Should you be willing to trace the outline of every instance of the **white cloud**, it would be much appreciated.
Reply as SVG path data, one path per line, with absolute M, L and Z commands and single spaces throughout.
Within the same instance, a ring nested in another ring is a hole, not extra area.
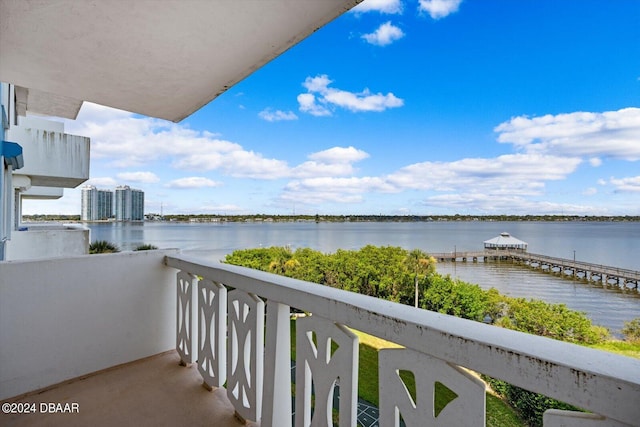
M 148 118 L 139 118 L 129 113 L 98 106 L 93 106 L 88 109 L 89 113 L 98 110 L 105 112 L 104 121 L 100 122 L 100 115 L 81 115 L 74 128 L 80 134 L 92 137 L 92 158 L 107 161 L 109 167 L 118 167 L 136 165 L 145 162 L 168 163 L 171 167 L 184 170 L 215 171 L 231 177 L 271 180 L 286 178 L 301 178 L 346 176 L 354 173 L 353 163 L 368 157 L 368 154 L 353 147 L 336 147 L 310 154 L 309 160 L 295 166 L 290 166 L 286 161 L 273 158 L 268 158 L 259 153 L 245 149 L 239 144 L 221 139 L 213 133 L 195 131 L 181 125 Z M 160 181 L 153 172 L 122 172 L 116 176 L 122 181 L 130 181 L 151 183 Z M 168 185 L 173 188 L 179 187 L 210 186 L 214 181 L 176 180 Z M 317 83 L 310 81 L 308 86 L 321 88 L 329 82 L 318 78 Z M 105 185 L 115 186 L 115 180 L 110 179 Z
M 602 162 L 603 161 L 599 158 L 597 157 L 593 157 L 589 159 L 589 163 L 594 167 L 598 167 L 601 166 Z
M 318 117 L 325 116 L 331 116 L 332 114 L 330 110 L 323 106 L 316 103 L 316 99 L 314 95 L 310 93 L 304 93 L 299 95 L 298 95 L 297 99 L 299 103 L 299 107 L 300 111 L 305 112 Z
M 598 192 L 597 188 L 593 187 L 589 187 L 582 192 L 583 195 L 587 196 L 591 196 L 597 194 Z
M 309 159 L 322 162 L 335 163 L 345 163 L 356 162 L 368 158 L 369 154 L 352 146 L 347 147 L 334 147 L 329 149 L 314 153 L 308 156 Z
M 365 34 L 361 37 L 369 43 L 378 46 L 385 46 L 390 44 L 397 40 L 401 39 L 405 34 L 399 27 L 395 26 L 389 21 L 380 26 L 373 33 Z
M 596 213 L 588 207 L 543 201 L 546 182 L 566 180 L 584 161 L 596 166 L 619 149 L 617 145 L 599 144 L 599 149 L 587 155 L 581 144 L 566 141 L 592 138 L 603 131 L 582 132 L 577 136 L 572 132 L 582 124 L 604 119 L 608 133 L 635 132 L 635 108 L 597 115 L 573 117 L 547 116 L 544 123 L 524 117 L 515 118 L 495 128 L 500 136 L 521 152 L 489 158 L 465 158 L 450 162 L 415 162 L 388 174 L 375 176 L 358 176 L 357 163 L 369 157 L 368 153 L 353 146 L 336 146 L 310 153 L 304 161 L 294 164 L 243 148 L 240 144 L 222 139 L 219 135 L 192 130 L 182 125 L 137 116 L 104 107 L 93 107 L 88 110 L 84 123 L 81 118 L 72 132 L 92 137 L 92 152 L 102 166 L 144 163 L 196 171 L 214 170 L 222 175 L 263 180 L 286 179 L 290 181 L 279 185 L 282 190 L 279 199 L 287 204 L 362 203 L 368 195 L 386 193 L 418 192 L 426 204 L 461 211 L 514 212 L 569 212 Z M 348 108 L 349 103 L 342 98 L 354 97 L 353 104 L 372 102 L 366 96 L 332 88 L 332 82 L 326 74 L 305 79 L 304 86 L 315 105 L 327 109 Z M 218 182 L 198 175 L 169 182 L 166 188 L 204 188 L 218 186 Z M 599 180 L 598 185 L 615 187 L 616 191 L 640 192 L 640 177 Z M 128 179 L 143 182 L 156 182 L 158 170 L 149 168 L 149 172 L 124 172 L 116 175 L 119 180 Z M 118 183 L 111 177 L 93 178 L 89 183 L 112 188 Z M 559 129 L 553 125 L 563 120 L 567 123 L 562 137 L 557 136 Z M 211 211 L 232 211 L 233 206 L 221 207 L 212 202 Z M 624 143 L 626 158 L 632 158 L 634 146 Z M 106 112 L 104 120 L 94 113 L 98 110 Z M 593 189 L 586 189 L 585 195 L 596 194 Z
M 610 178 L 610 183 L 615 186 L 615 192 L 640 192 L 640 176 L 635 177 L 630 177 L 618 179 L 614 178 Z
M 91 138 L 92 159 L 109 161 L 108 166 L 118 168 L 137 166 L 160 160 L 169 161 L 172 167 L 180 169 L 217 170 L 231 176 L 270 179 L 280 178 L 285 175 L 289 169 L 285 161 L 266 158 L 259 153 L 246 150 L 239 144 L 221 139 L 215 133 L 195 131 L 182 125 L 155 119 L 137 117 L 130 113 L 90 104 L 87 110 L 83 107 L 76 122 L 69 122 L 75 133 Z
M 279 121 L 289 121 L 298 119 L 297 115 L 291 111 L 286 112 L 279 110 L 272 111 L 269 107 L 258 113 L 259 117 L 265 120 L 270 122 Z
M 408 189 L 450 191 L 465 191 L 469 188 L 484 189 L 488 191 L 500 190 L 511 194 L 526 195 L 532 195 L 539 194 L 546 180 L 562 180 L 574 171 L 581 162 L 580 158 L 564 158 L 531 154 L 504 155 L 494 158 L 469 158 L 451 162 L 421 162 L 404 167 L 387 177 L 388 181 L 399 189 Z
M 315 77 L 307 77 L 302 85 L 310 92 L 326 93 L 328 90 L 327 88 L 333 81 L 328 78 L 328 75 L 319 75 Z
M 291 176 L 297 178 L 332 177 L 353 175 L 356 171 L 352 164 L 369 157 L 369 154 L 352 146 L 348 147 L 335 147 L 325 150 L 313 153 L 308 156 L 309 160 L 293 168 L 291 172 Z
M 325 163 L 312 161 L 308 161 L 299 165 L 292 169 L 290 176 L 297 178 L 308 178 L 322 176 L 322 177 L 341 176 L 345 176 L 354 174 L 355 170 L 352 164 L 348 163 Z
M 312 178 L 289 182 L 285 187 L 281 197 L 282 200 L 299 203 L 314 204 L 326 202 L 353 203 L 357 203 L 363 201 L 363 194 L 369 192 L 390 192 L 394 189 L 386 183 L 383 178 L 375 177 L 350 177 L 346 178 L 326 177 Z
M 160 179 L 155 173 L 151 172 L 145 172 L 141 171 L 139 172 L 126 172 L 117 174 L 117 178 L 122 181 L 136 182 L 145 183 L 154 183 L 159 181 Z
M 204 177 L 186 177 L 170 181 L 165 187 L 180 189 L 193 189 L 209 187 L 216 187 L 222 184 L 214 181 Z
M 457 12 L 462 1 L 463 0 L 419 0 L 419 11 L 423 12 L 427 12 L 433 19 L 440 19 L 447 16 L 452 13 Z
M 96 178 L 92 178 L 84 183 L 86 185 L 92 185 L 96 187 L 103 188 L 109 188 L 114 187 L 118 185 L 117 181 L 114 178 L 110 177 L 94 177 Z
M 501 124 L 493 130 L 499 134 L 498 141 L 502 143 L 509 143 L 529 153 L 547 153 L 556 155 L 579 156 L 605 158 L 612 158 L 633 161 L 640 160 L 640 108 L 627 108 L 616 111 L 610 111 L 601 113 L 579 112 L 530 118 L 525 116 L 519 116 Z
M 371 94 L 369 90 L 365 89 L 359 93 L 350 92 L 328 87 L 332 82 L 327 75 L 320 75 L 315 77 L 308 77 L 302 85 L 310 92 L 298 95 L 298 101 L 300 105 L 300 110 L 315 115 L 332 115 L 328 106 L 344 108 L 354 112 L 380 112 L 390 108 L 395 108 L 403 106 L 405 102 L 390 92 L 385 95 L 381 93 Z
M 403 6 L 401 0 L 366 0 L 350 10 L 355 13 L 377 12 L 387 14 L 401 14 L 403 10 Z
M 607 214 L 606 209 L 596 208 L 590 206 L 559 203 L 527 199 L 522 197 L 470 192 L 464 193 L 448 194 L 433 196 L 428 198 L 424 201 L 424 205 L 431 207 L 441 207 L 449 209 L 453 211 L 463 212 L 471 210 L 487 213 L 505 212 L 512 214 L 529 214 L 533 213 L 546 214 L 569 214 L 592 215 Z
M 545 182 L 566 179 L 582 161 L 578 158 L 564 158 L 534 154 L 515 154 L 501 156 L 494 158 L 469 158 L 451 162 L 422 162 L 406 166 L 391 174 L 382 176 L 355 177 L 346 175 L 340 176 L 330 176 L 326 173 L 322 176 L 307 177 L 300 173 L 299 178 L 307 178 L 291 181 L 286 185 L 281 196 L 282 200 L 313 204 L 328 202 L 341 202 L 348 203 L 363 202 L 365 193 L 397 193 L 413 190 L 436 193 L 474 194 L 483 195 L 489 200 L 500 201 L 519 202 L 527 197 L 538 197 L 544 195 Z M 342 148 L 329 150 L 311 155 L 321 158 L 338 158 L 340 150 L 353 153 L 350 158 L 356 162 L 360 155 L 355 149 L 351 150 Z M 487 205 L 487 211 L 499 212 L 498 206 L 494 209 L 489 209 L 489 202 L 483 202 L 482 196 L 475 196 L 471 201 L 477 202 L 478 206 Z M 445 194 L 432 197 L 434 202 L 443 201 L 452 196 Z M 541 211 L 543 206 L 531 205 L 533 213 Z M 556 206 L 543 207 L 545 212 L 553 210 Z M 454 202 L 454 208 L 462 202 Z M 572 211 L 568 205 L 565 212 Z

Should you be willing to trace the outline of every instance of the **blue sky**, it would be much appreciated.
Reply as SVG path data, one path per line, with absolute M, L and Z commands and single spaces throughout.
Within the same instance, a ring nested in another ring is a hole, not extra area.
M 391 215 L 472 214 L 531 214 L 640 215 L 640 0 L 517 0 L 365 0 L 360 6 L 327 25 L 178 124 L 85 103 L 76 121 L 67 121 L 66 132 L 91 137 L 91 184 L 104 189 L 126 184 L 145 191 L 147 212 L 184 213 L 241 214 L 387 214 Z M 80 213 L 80 190 L 72 189 L 59 201 L 24 201 L 24 213 Z

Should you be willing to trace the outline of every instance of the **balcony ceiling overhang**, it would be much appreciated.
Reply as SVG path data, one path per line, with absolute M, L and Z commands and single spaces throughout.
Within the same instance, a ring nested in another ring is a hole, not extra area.
M 194 112 L 263 65 L 362 0 L 217 0 L 207 1 L 185 0 L 94 0 L 36 0 L 32 1 L 0 0 L 0 80 L 14 84 L 19 88 L 23 109 L 43 114 L 75 118 L 82 102 L 88 101 L 150 116 L 178 122 Z

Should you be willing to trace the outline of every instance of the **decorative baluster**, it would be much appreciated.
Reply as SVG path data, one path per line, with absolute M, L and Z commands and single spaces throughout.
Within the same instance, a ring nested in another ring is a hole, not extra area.
M 267 318 L 265 352 L 265 365 L 263 399 L 263 410 L 261 426 L 266 427 L 291 427 L 291 354 L 290 319 L 290 307 L 270 300 L 267 303 Z
M 339 427 L 347 427 L 356 426 L 357 404 L 358 356 L 358 337 L 342 325 L 313 316 L 296 319 L 296 407 L 295 420 L 296 427 L 323 426 L 329 427 L 333 426 L 332 413 L 335 388 L 339 384 Z M 315 407 L 312 417 L 311 410 L 311 400 L 312 388 L 315 395 Z
M 227 289 L 221 284 L 205 279 L 198 282 L 198 323 L 199 327 L 198 364 L 198 370 L 203 378 L 205 388 L 210 389 L 223 386 L 226 380 L 226 337 L 227 299 Z
M 176 349 L 181 359 L 180 364 L 184 365 L 192 363 L 196 360 L 196 330 L 195 332 L 197 311 L 195 307 L 197 303 L 195 290 L 197 286 L 197 278 L 189 273 L 181 271 L 177 273 L 177 306 L 176 345 Z
M 248 420 L 259 421 L 261 416 L 263 377 L 264 333 L 264 302 L 255 295 L 237 289 L 228 293 L 228 323 L 229 333 L 227 351 L 227 395 L 236 410 L 236 416 L 242 420 Z
M 384 349 L 379 351 L 378 358 L 379 367 L 380 425 L 399 427 L 401 415 L 407 427 L 418 426 L 460 426 L 485 426 L 485 384 L 478 378 L 458 367 L 427 355 L 408 349 Z M 444 407 L 436 417 L 434 401 L 436 382 L 440 383 L 458 395 Z M 415 379 L 415 399 L 411 396 L 406 385 L 400 377 L 400 371 L 410 371 Z
M 546 427 L 631 427 L 631 425 L 626 424 L 595 414 L 572 411 L 559 410 L 555 409 L 551 409 L 546 411 L 543 415 L 543 426 Z

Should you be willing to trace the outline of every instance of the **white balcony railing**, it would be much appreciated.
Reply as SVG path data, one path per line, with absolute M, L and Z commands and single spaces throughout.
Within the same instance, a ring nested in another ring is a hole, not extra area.
M 184 363 L 197 363 L 206 387 L 220 387 L 226 382 L 227 395 L 240 418 L 261 421 L 262 426 L 292 426 L 290 364 L 290 313 L 293 308 L 312 314 L 296 320 L 296 349 L 295 426 L 331 426 L 332 395 L 338 382 L 340 387 L 339 426 L 354 426 L 356 413 L 358 340 L 349 327 L 402 345 L 405 349 L 382 349 L 379 354 L 380 426 L 399 426 L 400 415 L 407 425 L 483 426 L 485 422 L 485 385 L 468 369 L 574 405 L 591 413 L 550 410 L 544 416 L 544 426 L 636 426 L 640 417 L 640 361 L 567 343 L 499 328 L 327 287 L 239 267 L 203 261 L 180 255 L 169 255 L 164 263 L 177 269 L 177 331 L 176 348 Z M 435 417 L 433 392 L 436 381 L 459 395 Z M 399 376 L 398 371 L 412 371 L 416 382 L 416 402 L 410 395 Z M 312 414 L 312 383 L 315 405 Z
M 386 349 L 379 352 L 380 426 L 395 426 L 400 414 L 407 425 L 484 426 L 484 384 L 461 367 L 488 375 L 580 407 L 593 413 L 549 412 L 544 426 L 634 426 L 640 418 L 640 361 L 553 340 L 520 333 L 258 271 L 195 259 L 167 250 L 95 255 L 27 261 L 0 262 L 0 400 L 9 399 L 98 371 L 177 348 L 184 363 L 197 363 L 200 374 L 208 387 L 226 386 L 211 395 L 226 393 L 241 418 L 260 421 L 261 426 L 289 427 L 295 409 L 296 426 L 327 425 L 331 417 L 331 396 L 338 377 L 340 388 L 339 425 L 354 425 L 357 384 L 357 340 L 350 328 L 400 344 L 406 349 Z M 312 314 L 297 320 L 295 408 L 291 404 L 290 314 L 292 307 Z M 434 382 L 442 383 L 459 395 L 435 417 L 433 409 Z M 416 382 L 416 401 L 411 399 L 396 372 L 411 371 Z

